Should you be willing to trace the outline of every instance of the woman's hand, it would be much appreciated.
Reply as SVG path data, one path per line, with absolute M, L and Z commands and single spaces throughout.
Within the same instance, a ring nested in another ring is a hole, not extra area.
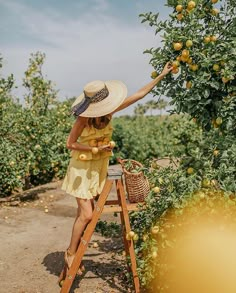
M 161 75 L 166 76 L 173 68 L 173 67 L 170 62 L 167 62 L 163 69 L 161 73 Z
M 99 146 L 98 149 L 100 152 L 111 152 L 112 150 L 112 148 L 108 145 L 101 145 L 103 146 Z

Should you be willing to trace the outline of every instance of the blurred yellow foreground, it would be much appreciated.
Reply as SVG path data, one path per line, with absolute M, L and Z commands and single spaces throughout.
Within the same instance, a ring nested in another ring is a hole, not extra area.
M 154 263 L 156 275 L 152 288 L 154 288 L 154 292 L 183 293 L 236 293 L 236 209 L 235 200 L 225 199 L 224 197 L 214 198 L 204 198 L 202 201 L 202 195 L 201 198 L 196 197 L 194 201 L 179 212 L 175 210 L 168 214 L 162 219 L 160 224 L 161 232 L 157 240 L 159 257 Z

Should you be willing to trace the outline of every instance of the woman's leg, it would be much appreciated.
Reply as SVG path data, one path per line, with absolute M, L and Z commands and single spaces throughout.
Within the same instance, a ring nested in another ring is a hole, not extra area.
M 92 218 L 93 208 L 93 199 L 89 200 L 84 199 L 76 198 L 78 206 L 77 215 L 73 226 L 70 244 L 69 246 L 69 250 L 71 254 L 75 254 L 77 250 L 80 239 L 85 228 Z M 69 255 L 68 258 L 68 263 L 69 267 L 71 265 L 74 258 L 75 257 Z

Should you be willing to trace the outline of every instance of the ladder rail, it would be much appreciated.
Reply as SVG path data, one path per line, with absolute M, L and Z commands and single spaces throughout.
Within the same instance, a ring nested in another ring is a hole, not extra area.
M 116 181 L 117 194 L 121 204 L 122 212 L 122 216 L 123 216 L 126 233 L 130 232 L 131 228 L 130 224 L 128 211 L 126 199 L 125 195 L 124 186 L 122 180 L 122 179 Z M 127 245 L 129 255 L 130 257 L 131 264 L 131 268 L 133 276 L 135 291 L 137 293 L 141 292 L 140 291 L 140 285 L 137 270 L 136 258 L 134 248 L 134 243 L 133 239 L 127 241 L 125 237 L 124 242 L 125 248 Z

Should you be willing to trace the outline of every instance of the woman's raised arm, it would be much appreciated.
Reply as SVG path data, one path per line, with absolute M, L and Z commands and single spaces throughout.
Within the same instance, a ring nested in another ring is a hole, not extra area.
M 124 101 L 113 113 L 117 112 L 126 108 L 132 104 L 136 102 L 146 96 L 156 85 L 158 83 L 173 69 L 169 62 L 168 62 L 163 69 L 163 70 L 160 75 L 159 74 L 156 78 L 132 95 L 126 98 Z

